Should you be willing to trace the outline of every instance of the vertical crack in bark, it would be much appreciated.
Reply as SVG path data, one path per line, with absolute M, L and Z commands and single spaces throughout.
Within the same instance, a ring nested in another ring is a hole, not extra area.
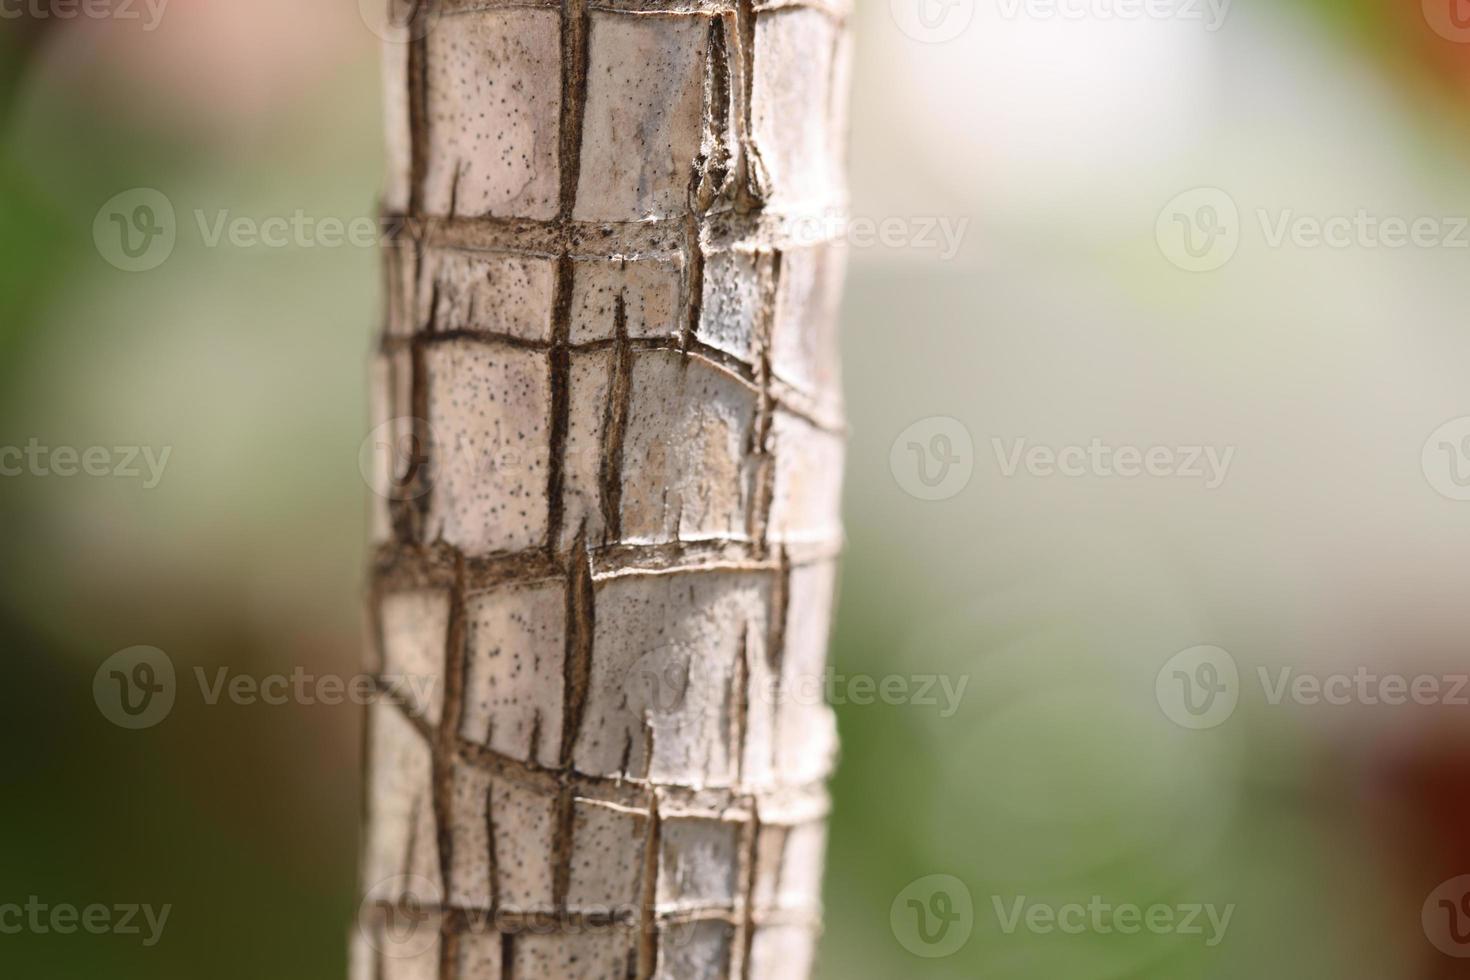
M 736 209 L 745 212 L 758 210 L 764 205 L 766 180 L 753 133 L 753 103 L 756 21 L 755 0 L 738 0 L 736 7 L 738 64 L 740 84 L 737 122 L 740 151 L 736 169 Z
M 456 557 L 454 583 L 451 589 L 444 657 L 441 715 L 432 757 L 432 806 L 438 846 L 441 890 L 440 904 L 446 906 L 452 890 L 454 873 L 454 845 L 453 822 L 457 743 L 463 708 L 467 625 L 465 602 L 465 565 L 462 557 Z M 441 980 L 455 980 L 457 948 L 448 915 L 441 918 L 441 945 L 440 972 Z
M 434 460 L 445 448 L 435 446 L 429 418 L 429 384 L 426 352 L 421 345 L 416 344 L 410 348 L 410 413 L 407 447 L 394 446 L 390 452 L 406 447 L 409 455 L 404 473 L 392 495 L 390 513 L 395 535 L 403 542 L 418 544 L 424 542 L 433 483 Z
M 569 348 L 570 312 L 572 298 L 573 262 L 569 255 L 563 254 L 558 263 L 553 328 L 553 346 L 548 357 L 549 385 L 551 394 L 547 491 L 547 535 L 545 546 L 549 555 L 555 555 L 565 522 L 565 451 L 570 424 L 570 366 L 571 356 Z
M 552 902 L 558 913 L 566 914 L 572 873 L 572 866 L 575 854 L 576 791 L 571 786 L 564 786 L 559 792 L 555 806 L 555 823 L 552 846 Z
M 755 926 L 756 893 L 759 877 L 759 843 L 762 827 L 758 806 L 752 800 L 750 820 L 747 825 L 743 851 L 744 855 L 744 866 L 742 870 L 742 897 L 741 926 L 739 938 L 741 945 L 741 963 L 740 974 L 743 980 L 759 980 L 753 976 L 752 960 Z
M 587 97 L 587 73 L 589 21 L 588 0 L 563 0 L 561 11 L 561 111 L 558 141 L 559 184 L 558 189 L 561 250 L 557 265 L 552 314 L 552 350 L 549 358 L 550 384 L 552 401 L 549 437 L 547 551 L 555 554 L 565 521 L 565 446 L 570 423 L 570 327 L 575 271 L 572 256 L 572 227 L 581 172 L 581 153 Z
M 639 919 L 638 980 L 652 980 L 657 969 L 659 952 L 657 908 L 659 874 L 662 833 L 662 821 L 658 791 L 650 792 L 647 833 L 644 845 L 644 858 Z
M 691 209 L 684 219 L 685 291 L 684 314 L 680 329 L 679 350 L 687 352 L 697 335 L 702 316 L 705 273 L 705 258 L 702 242 L 702 224 L 699 215 Z
M 619 292 L 614 306 L 615 342 L 611 378 L 603 425 L 599 496 L 604 528 L 604 540 L 614 542 L 622 539 L 622 506 L 624 443 L 631 401 L 633 353 L 629 342 L 625 292 Z
M 585 713 L 591 674 L 595 627 L 595 593 L 590 553 L 586 547 L 586 531 L 584 525 L 572 547 L 568 559 L 565 616 L 565 643 L 563 697 L 563 735 L 559 756 L 562 767 L 569 770 Z
M 750 683 L 750 625 L 747 621 L 742 626 L 732 683 L 732 703 L 730 709 L 733 715 L 732 751 L 734 755 L 736 776 L 735 783 L 737 789 L 744 787 L 744 766 L 749 720 L 750 697 L 748 688 Z
M 408 24 L 409 37 L 408 62 L 410 149 L 410 176 L 408 209 L 411 215 L 418 216 L 424 214 L 424 199 L 428 168 L 430 118 L 428 108 L 428 32 L 425 28 L 434 14 L 435 0 L 414 0 Z
M 791 564 L 788 550 L 783 547 L 779 551 L 777 572 L 773 588 L 767 650 L 768 665 L 771 673 L 771 743 L 773 756 L 772 765 L 776 763 L 774 755 L 780 742 L 780 710 L 783 694 L 782 672 L 784 663 L 791 588 Z
M 501 859 L 497 847 L 496 823 L 494 809 L 494 786 L 492 777 L 485 791 L 485 827 L 487 835 L 487 860 L 488 892 L 492 910 L 500 910 L 502 903 L 502 889 L 500 881 L 501 867 Z
M 756 542 L 758 553 L 765 554 L 768 548 L 771 513 L 774 501 L 775 471 L 774 422 L 777 404 L 773 389 L 773 347 L 784 253 L 775 248 L 758 265 L 759 285 L 761 300 L 755 330 L 758 367 L 756 380 L 759 390 L 750 452 L 754 461 L 747 525 L 750 537 Z
M 516 933 L 511 932 L 501 934 L 501 963 L 500 980 L 514 980 L 515 950 Z

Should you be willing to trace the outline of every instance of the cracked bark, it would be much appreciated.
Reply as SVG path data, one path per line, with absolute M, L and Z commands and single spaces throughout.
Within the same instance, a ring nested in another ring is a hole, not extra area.
M 375 420 L 394 432 L 378 462 L 384 494 L 374 512 L 373 665 L 385 698 L 370 710 L 363 914 L 352 954 L 360 980 L 529 980 L 560 977 L 802 980 L 809 975 L 820 928 L 820 882 L 835 731 L 823 684 L 838 549 L 843 417 L 834 331 L 840 285 L 848 7 L 838 0 L 407 0 L 395 3 L 401 36 L 386 49 L 390 178 L 384 204 L 395 230 L 385 254 L 389 314 L 376 362 Z

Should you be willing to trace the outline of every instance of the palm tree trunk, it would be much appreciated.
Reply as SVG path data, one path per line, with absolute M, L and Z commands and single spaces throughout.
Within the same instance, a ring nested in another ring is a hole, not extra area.
M 387 697 L 369 716 L 365 900 L 353 956 L 358 978 L 806 978 L 820 928 L 820 882 L 835 728 L 822 694 L 834 585 L 843 441 L 834 321 L 842 273 L 843 144 L 848 41 L 843 0 L 444 0 L 401 11 L 399 38 L 388 46 L 390 182 L 385 205 L 398 230 L 386 254 L 389 312 L 376 369 L 382 495 L 376 511 L 372 609 L 377 673 Z

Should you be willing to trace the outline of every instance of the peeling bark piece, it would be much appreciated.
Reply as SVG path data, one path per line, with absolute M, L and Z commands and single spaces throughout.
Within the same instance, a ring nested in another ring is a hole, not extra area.
M 370 709 L 369 751 L 373 766 L 369 800 L 369 830 L 365 846 L 364 889 L 380 901 L 393 902 L 400 900 L 416 878 L 428 883 L 437 895 L 442 893 L 437 834 L 433 812 L 430 745 L 394 705 L 379 702 Z
M 727 572 L 619 578 L 597 584 L 593 664 L 586 712 L 573 755 L 577 770 L 596 776 L 625 775 L 681 785 L 729 786 L 734 778 L 734 682 L 742 644 L 756 657 L 763 657 L 770 583 L 768 574 Z
M 698 335 L 700 340 L 732 355 L 748 364 L 754 364 L 758 342 L 757 333 L 764 303 L 762 271 L 769 271 L 771 257 L 769 253 L 756 253 L 740 250 L 713 252 L 707 256 L 704 270 L 703 297 Z
M 494 828 L 496 863 L 497 907 L 501 910 L 526 913 L 547 911 L 554 907 L 553 884 L 554 877 L 553 860 L 555 825 L 554 799 L 527 788 L 497 779 L 492 786 L 490 817 Z
M 758 394 L 741 380 L 707 363 L 666 350 L 635 355 L 632 371 L 632 393 L 625 437 L 621 513 L 624 542 L 661 542 L 744 538 L 748 491 L 745 459 L 755 415 Z
M 434 215 L 554 218 L 558 211 L 560 85 L 539 84 L 536 79 L 559 78 L 561 61 L 560 16 L 556 10 L 515 8 L 462 13 L 427 36 L 428 157 L 424 206 Z
M 788 412 L 777 411 L 773 425 L 775 465 L 774 488 L 769 529 L 770 540 L 785 543 L 814 543 L 835 542 L 841 538 L 839 516 L 845 452 L 842 437 L 824 431 Z
M 549 421 L 551 405 L 548 358 L 541 353 L 457 340 L 435 345 L 427 351 L 429 386 L 429 421 L 434 437 L 435 483 L 430 494 L 429 534 L 473 556 L 526 549 L 546 539 L 548 511 L 546 495 L 549 460 Z
M 750 976 L 768 980 L 804 980 L 812 974 L 817 936 L 815 929 L 803 926 L 783 925 L 759 926 L 754 933 L 751 951 Z
M 661 912 L 735 908 L 738 889 L 739 854 L 743 825 L 737 822 L 692 818 L 666 818 L 661 825 L 661 852 L 659 866 L 658 905 Z
M 638 921 L 648 818 L 646 813 L 579 798 L 574 804 L 575 809 L 568 908 L 573 911 L 619 913 Z
M 429 252 L 422 271 L 422 283 L 418 291 L 420 307 L 417 323 L 434 325 L 436 332 L 471 331 L 499 334 L 530 341 L 547 342 L 551 340 L 555 268 L 553 260 L 539 257 L 441 249 Z
M 636 16 L 594 10 L 590 19 L 588 86 L 575 217 L 581 220 L 638 221 L 684 214 L 703 138 L 705 65 L 710 20 L 702 16 Z
M 664 927 L 660 937 L 660 953 L 655 980 L 718 980 L 732 976 L 730 970 L 735 929 L 727 923 L 718 921 L 703 921 L 688 923 L 673 923 Z
M 784 651 L 781 664 L 781 697 L 778 705 L 776 755 L 778 774 L 787 785 L 803 785 L 827 777 L 832 769 L 836 751 L 836 718 L 826 702 L 827 651 L 835 586 L 835 566 L 831 561 L 792 569 L 790 576 Z
M 513 975 L 518 980 L 568 980 L 572 978 L 605 978 L 616 980 L 630 975 L 629 967 L 635 960 L 633 938 L 623 931 L 596 930 L 552 935 L 527 934 L 516 937 Z
M 570 334 L 573 345 L 613 339 L 618 298 L 622 298 L 627 335 L 632 338 L 676 337 L 680 331 L 682 261 L 676 260 L 642 259 L 580 259 L 575 264 Z
M 571 547 L 577 536 L 585 531 L 588 543 L 606 542 L 602 495 L 603 467 L 607 456 L 606 431 L 611 417 L 612 377 L 614 353 L 610 351 L 576 351 L 570 358 L 569 381 L 569 423 L 564 455 L 562 494 L 565 511 L 560 546 L 564 551 Z
M 550 768 L 558 765 L 563 721 L 563 667 L 565 655 L 565 588 L 560 583 L 520 588 L 506 588 L 466 598 L 467 658 L 461 736 L 510 758 L 531 762 Z
M 772 188 L 767 204 L 775 208 L 836 206 L 842 204 L 838 148 L 841 143 L 831 114 L 833 67 L 839 31 L 831 19 L 815 9 L 790 8 L 757 14 L 752 95 L 752 127 L 762 161 L 768 173 Z
M 797 389 L 817 397 L 831 412 L 840 411 L 840 359 L 838 349 L 838 317 L 846 263 L 845 247 L 840 242 L 786 251 L 783 255 L 772 333 L 772 367 L 777 376 Z
M 437 726 L 442 715 L 445 659 L 449 621 L 450 598 L 446 592 L 426 590 L 385 595 L 381 602 L 381 633 L 383 645 L 383 683 L 411 715 L 422 718 L 431 726 Z

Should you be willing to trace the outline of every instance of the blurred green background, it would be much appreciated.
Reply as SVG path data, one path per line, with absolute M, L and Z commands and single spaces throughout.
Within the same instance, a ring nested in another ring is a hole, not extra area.
M 838 673 L 969 678 L 957 713 L 917 704 L 838 706 L 845 758 L 835 788 L 822 977 L 1112 978 L 1431 978 L 1464 975 L 1424 940 L 1420 904 L 1438 882 L 1469 870 L 1470 731 L 1454 711 L 1277 707 L 1246 698 L 1230 723 L 1201 733 L 1174 726 L 1154 702 L 1154 676 L 1174 653 L 1204 643 L 1226 647 L 1251 675 L 1260 666 L 1463 665 L 1468 514 L 1424 484 L 1418 452 L 1435 425 L 1470 411 L 1467 253 L 1249 249 L 1210 277 L 1180 272 L 1160 255 L 1153 228 L 1164 202 L 1193 186 L 1227 187 L 1240 205 L 1328 213 L 1470 214 L 1469 47 L 1436 36 L 1415 4 L 1272 5 L 1241 0 L 1217 32 L 1190 21 L 1047 20 L 982 2 L 968 32 L 945 44 L 916 43 L 878 1 L 860 10 L 852 169 L 856 215 L 969 221 L 954 257 L 916 248 L 854 248 L 843 327 L 852 434 L 846 518 L 850 539 L 833 653 Z M 351 675 L 359 666 L 368 495 L 357 461 L 366 426 L 367 354 L 380 317 L 379 257 L 369 248 L 206 248 L 191 215 L 358 217 L 374 214 L 382 170 L 377 42 L 353 2 L 173 0 L 155 31 L 115 19 L 54 22 L 38 43 L 16 19 L 0 21 L 4 127 L 0 145 L 0 445 L 173 447 L 163 480 L 0 477 L 0 628 L 11 673 L 0 687 L 0 901 L 173 905 L 163 940 L 152 949 L 127 936 L 0 935 L 0 976 L 34 978 L 341 978 L 355 904 L 360 716 L 353 707 L 205 705 L 187 696 L 157 729 L 125 733 L 104 720 L 92 700 L 92 674 L 111 653 L 141 643 L 166 650 L 181 670 Z M 1232 478 L 1212 492 L 1190 483 L 1004 478 L 991 439 L 1083 444 L 1095 435 L 1122 445 L 1234 445 Z M 1235 905 L 1227 937 L 1212 948 L 1196 936 L 1006 934 L 992 901 L 1086 902 L 1096 894 L 1113 903 Z M 162 190 L 180 215 L 178 248 L 159 269 L 130 275 L 102 260 L 91 227 L 103 202 L 135 186 Z M 974 478 L 950 500 L 916 500 L 890 466 L 890 447 L 908 426 L 935 415 L 959 419 L 974 441 Z M 891 929 L 890 910 L 910 883 L 936 873 L 958 877 L 974 899 L 974 935 L 951 957 L 916 957 Z

